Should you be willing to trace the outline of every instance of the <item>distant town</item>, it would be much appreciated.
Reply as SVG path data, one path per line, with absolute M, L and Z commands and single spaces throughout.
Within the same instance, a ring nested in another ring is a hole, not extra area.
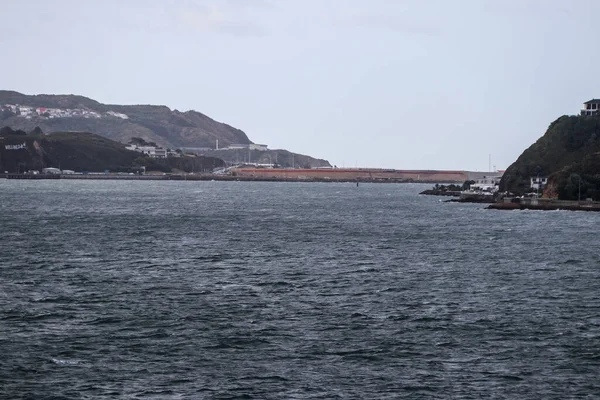
M 79 117 L 80 118 L 95 118 L 99 119 L 105 117 L 110 117 L 124 119 L 129 119 L 129 117 L 125 114 L 112 111 L 108 111 L 105 113 L 101 113 L 84 109 L 67 109 L 55 108 L 37 107 L 14 104 L 5 104 L 0 106 L 0 111 L 13 113 L 14 115 L 29 119 L 37 118 L 44 119 L 67 118 Z
M 114 111 L 108 111 L 104 113 L 78 108 L 70 109 L 38 107 L 16 104 L 4 104 L 0 106 L 0 112 L 9 113 L 15 116 L 21 117 L 29 120 L 36 119 L 80 118 L 98 119 L 105 118 L 116 118 L 128 120 L 129 116 L 123 113 L 119 113 Z M 219 143 L 217 139 L 214 148 L 204 147 L 182 147 L 181 150 L 187 153 L 194 153 L 198 154 L 204 151 L 215 150 L 246 150 L 268 151 L 268 145 L 251 143 L 247 144 L 231 144 L 225 147 L 219 147 Z M 129 150 L 140 152 L 154 158 L 165 158 L 168 156 L 178 157 L 180 153 L 157 146 L 142 146 L 131 144 L 126 148 Z

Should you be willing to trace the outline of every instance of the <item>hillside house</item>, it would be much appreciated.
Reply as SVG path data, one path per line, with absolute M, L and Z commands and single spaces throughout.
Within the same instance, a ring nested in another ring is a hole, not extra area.
M 600 110 L 600 99 L 593 99 L 583 103 L 583 107 L 581 111 L 581 115 L 586 116 L 597 115 L 599 110 Z
M 530 185 L 531 189 L 538 190 L 543 189 L 547 182 L 547 178 L 545 177 L 531 177 L 530 180 Z

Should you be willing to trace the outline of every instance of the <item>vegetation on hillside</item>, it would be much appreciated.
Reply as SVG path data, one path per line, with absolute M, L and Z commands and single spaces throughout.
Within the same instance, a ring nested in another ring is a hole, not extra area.
M 549 197 L 556 197 L 567 200 L 584 200 L 588 198 L 595 200 L 600 200 L 600 153 L 596 152 L 588 155 L 555 173 L 550 176 L 545 195 Z
M 116 142 L 98 135 L 86 132 L 58 132 L 46 135 L 38 128 L 28 133 L 21 130 L 15 130 L 5 127 L 0 130 L 0 171 L 23 172 L 50 167 L 81 172 L 102 172 L 106 170 L 113 172 L 129 172 L 139 170 L 140 165 L 146 167 L 147 171 L 171 172 L 175 170 L 187 172 L 207 172 L 224 165 L 222 160 L 212 157 L 188 157 L 156 159 L 126 149 L 122 143 Z
M 563 116 L 551 123 L 545 134 L 521 154 L 519 158 L 505 171 L 500 186 L 501 190 L 521 194 L 530 191 L 530 177 L 549 177 L 547 195 L 556 195 L 562 199 L 577 199 L 577 194 L 573 190 L 573 173 L 580 175 L 583 179 L 582 184 L 586 187 L 585 191 L 594 197 L 595 177 L 600 174 L 600 163 L 596 162 L 597 158 L 594 154 L 600 152 L 600 116 Z

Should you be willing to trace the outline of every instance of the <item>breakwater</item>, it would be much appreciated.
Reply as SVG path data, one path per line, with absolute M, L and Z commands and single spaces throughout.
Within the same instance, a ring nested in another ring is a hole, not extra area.
M 79 174 L 21 174 L 12 173 L 8 174 L 0 174 L 0 178 L 15 179 L 56 179 L 79 180 L 131 180 L 160 181 L 245 181 L 268 182 L 318 182 L 341 183 L 347 182 L 358 183 L 429 183 L 429 180 L 422 180 L 395 178 L 384 179 L 382 178 L 361 176 L 357 177 L 338 176 L 334 178 L 318 176 L 309 176 L 289 174 L 285 175 L 276 175 L 270 176 L 265 174 L 253 175 L 245 175 L 197 174 L 175 174 L 155 175 L 105 174 L 101 173 Z
M 370 168 L 326 168 L 304 169 L 297 168 L 293 169 L 279 168 L 256 168 L 243 167 L 230 169 L 232 174 L 239 177 L 289 179 L 304 180 L 343 181 L 388 182 L 420 182 L 427 183 L 431 182 L 440 183 L 462 183 L 469 179 L 469 173 L 465 171 L 416 170 L 402 170 Z
M 35 180 L 46 179 L 44 180 L 51 179 L 60 179 L 61 176 L 57 174 L 25 174 L 9 173 L 7 174 L 2 174 L 1 173 L 0 178 L 13 179 L 20 179 Z

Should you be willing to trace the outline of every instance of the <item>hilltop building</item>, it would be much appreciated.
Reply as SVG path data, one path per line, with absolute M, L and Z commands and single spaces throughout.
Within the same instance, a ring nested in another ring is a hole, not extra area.
M 267 151 L 268 149 L 268 145 L 264 144 L 250 144 L 249 147 L 250 150 L 252 150 Z
M 597 115 L 600 109 L 600 99 L 593 99 L 583 103 L 583 107 L 581 111 L 581 115 L 584 116 L 588 116 Z
M 263 151 L 267 151 L 268 149 L 268 145 L 264 144 L 231 144 L 225 149 L 219 149 L 222 150 L 234 150 L 245 149 Z

